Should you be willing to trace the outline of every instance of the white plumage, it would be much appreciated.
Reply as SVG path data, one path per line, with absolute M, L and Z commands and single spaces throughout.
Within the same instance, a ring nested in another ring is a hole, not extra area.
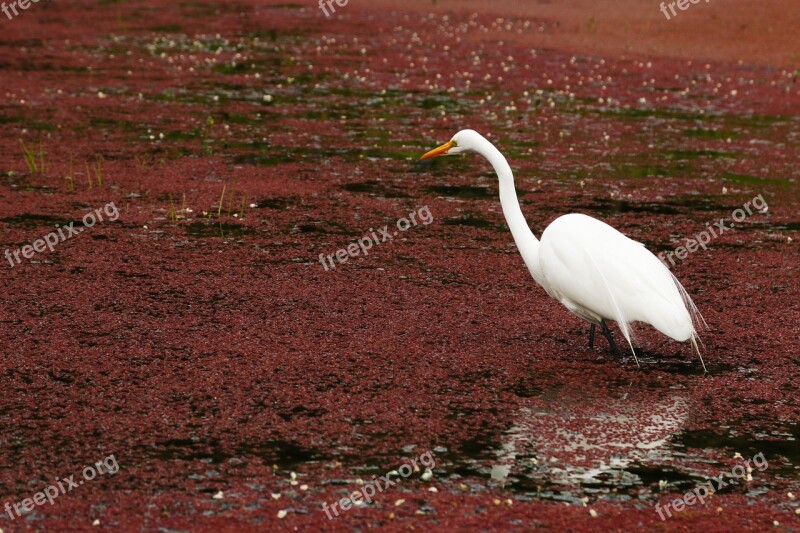
M 607 224 L 584 214 L 566 214 L 554 220 L 545 230 L 540 241 L 531 232 L 519 207 L 511 170 L 505 158 L 489 141 L 473 130 L 461 130 L 447 143 L 425 154 L 423 159 L 444 155 L 474 152 L 484 156 L 492 165 L 498 176 L 502 209 L 516 244 L 531 274 L 547 293 L 574 313 L 592 324 L 589 343 L 593 342 L 595 325 L 600 325 L 615 351 L 616 347 L 606 325 L 605 320 L 616 320 L 635 357 L 630 323 L 638 321 L 650 324 L 662 333 L 677 341 L 691 340 L 698 354 L 696 325 L 705 323 L 687 292 L 664 264 L 641 244 L 627 237 Z

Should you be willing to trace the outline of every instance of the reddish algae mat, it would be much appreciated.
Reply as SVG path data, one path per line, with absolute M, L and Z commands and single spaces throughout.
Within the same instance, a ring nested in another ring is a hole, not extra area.
M 668 20 L 653 1 L 547 3 L 452 1 L 313 2 L 18 1 L 0 13 L 0 191 L 3 389 L 0 405 L 0 526 L 2 530 L 178 531 L 361 530 L 510 531 L 795 531 L 800 530 L 800 281 L 800 99 L 797 1 L 693 3 Z M 662 256 L 705 317 L 701 350 L 708 373 L 689 343 L 675 342 L 646 324 L 634 324 L 639 368 L 616 323 L 611 325 L 624 353 L 615 357 L 602 337 L 589 349 L 587 326 L 534 283 L 511 237 L 498 200 L 498 178 L 483 157 L 418 158 L 465 127 L 480 131 L 505 154 L 514 172 L 522 211 L 536 236 L 561 214 L 576 212 L 598 217 Z

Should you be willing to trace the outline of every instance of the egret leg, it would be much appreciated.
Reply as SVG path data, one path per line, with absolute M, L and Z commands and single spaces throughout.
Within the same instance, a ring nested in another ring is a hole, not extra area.
M 589 340 L 589 348 L 593 348 L 595 333 L 596 326 L 593 322 L 590 327 Z
M 602 333 L 608 341 L 613 352 L 617 357 L 621 357 L 621 353 L 614 340 L 612 333 L 606 323 L 604 319 L 601 322 L 602 329 Z

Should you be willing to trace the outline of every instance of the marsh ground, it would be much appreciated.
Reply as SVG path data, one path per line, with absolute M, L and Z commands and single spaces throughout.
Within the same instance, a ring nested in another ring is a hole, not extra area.
M 551 4 L 384 2 L 346 6 L 326 20 L 316 4 L 254 3 L 59 2 L 34 4 L 13 21 L 0 20 L 0 220 L 3 251 L 20 248 L 112 201 L 121 214 L 14 266 L 3 262 L 0 476 L 1 501 L 15 503 L 113 453 L 121 467 L 14 521 L 0 513 L 3 530 L 83 528 L 193 530 L 347 527 L 615 530 L 797 528 L 798 479 L 798 364 L 800 201 L 797 188 L 800 102 L 793 2 L 772 2 L 752 21 L 744 2 L 698 4 L 671 22 L 644 2 L 576 4 L 558 10 Z M 515 249 L 496 199 L 496 177 L 478 158 L 417 162 L 419 155 L 466 126 L 490 135 L 512 163 L 524 213 L 537 234 L 557 215 L 576 210 L 604 219 L 657 252 L 672 250 L 760 194 L 767 205 L 673 267 L 706 317 L 706 377 L 688 348 L 639 327 L 643 369 L 586 345 L 587 328 L 534 285 Z M 431 480 L 416 473 L 366 506 L 329 522 L 321 508 L 430 449 L 437 463 Z M 762 452 L 769 467 L 663 522 L 653 508 L 740 464 Z M 415 227 L 328 272 L 317 260 L 388 224 L 427 205 L 435 221 Z

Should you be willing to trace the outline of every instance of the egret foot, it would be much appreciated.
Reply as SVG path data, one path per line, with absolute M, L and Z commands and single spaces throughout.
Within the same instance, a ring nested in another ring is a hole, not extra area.
M 621 353 L 614 340 L 612 333 L 606 324 L 605 320 L 601 320 L 602 334 L 606 337 L 615 356 L 621 357 Z

